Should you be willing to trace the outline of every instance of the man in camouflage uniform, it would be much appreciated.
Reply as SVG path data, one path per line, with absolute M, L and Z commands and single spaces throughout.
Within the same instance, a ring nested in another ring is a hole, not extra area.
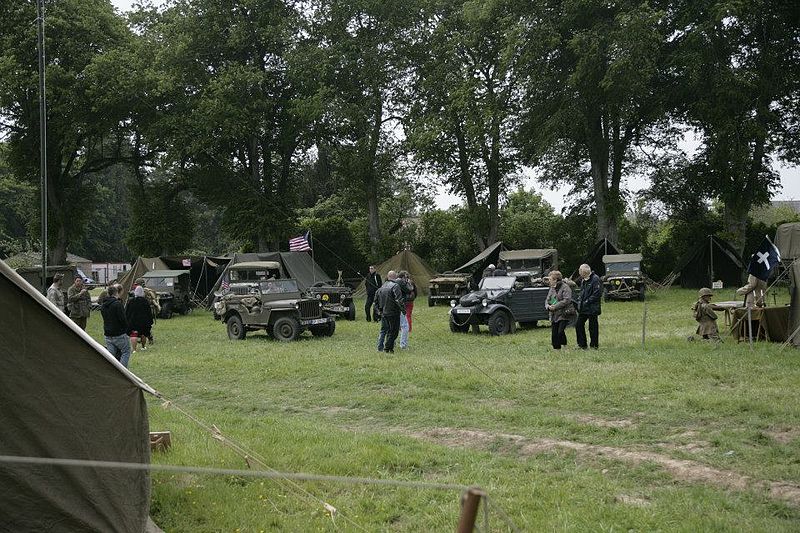
M 68 290 L 67 295 L 68 308 L 70 317 L 81 329 L 86 330 L 87 321 L 91 311 L 91 297 L 88 290 L 84 286 L 84 282 L 82 276 L 76 275 L 73 283 Z

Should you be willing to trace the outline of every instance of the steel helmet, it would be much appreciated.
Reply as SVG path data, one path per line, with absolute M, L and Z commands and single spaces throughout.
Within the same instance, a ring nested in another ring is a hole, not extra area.
M 699 291 L 699 297 L 708 296 L 713 296 L 713 293 L 711 289 L 707 288 L 701 288 Z

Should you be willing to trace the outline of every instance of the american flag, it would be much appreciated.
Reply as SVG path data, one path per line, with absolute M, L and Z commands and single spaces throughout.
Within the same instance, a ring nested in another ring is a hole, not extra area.
M 228 279 L 225 276 L 222 280 L 221 285 L 222 290 L 229 290 L 230 287 Z
M 309 241 L 310 235 L 310 230 L 304 235 L 293 238 L 289 240 L 289 249 L 291 252 L 308 251 L 312 249 Z

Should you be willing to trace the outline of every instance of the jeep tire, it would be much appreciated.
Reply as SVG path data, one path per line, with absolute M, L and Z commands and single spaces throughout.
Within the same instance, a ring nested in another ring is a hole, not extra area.
M 350 321 L 354 321 L 356 318 L 356 308 L 354 302 L 350 302 L 348 309 L 345 315 L 346 320 Z
M 309 328 L 313 336 L 320 337 L 329 337 L 333 335 L 335 330 L 336 323 L 333 321 L 328 323 L 320 325 L 312 326 Z
M 491 315 L 488 321 L 489 332 L 493 335 L 504 335 L 513 332 L 511 318 L 507 312 L 500 310 Z
M 428 300 L 428 306 L 430 307 L 434 307 L 435 305 L 435 300 L 431 297 L 429 295 Z
M 639 290 L 638 295 L 638 300 L 640 301 L 644 301 L 645 299 L 645 287 L 646 286 L 642 285 Z
M 274 338 L 283 342 L 289 342 L 295 340 L 298 336 L 300 332 L 300 325 L 296 318 L 289 316 L 284 316 L 277 319 L 272 326 L 272 333 Z
M 230 316 L 226 323 L 227 332 L 230 340 L 243 340 L 246 335 L 246 331 L 244 327 L 241 318 L 235 314 Z
M 166 319 L 171 319 L 173 315 L 173 306 L 172 302 L 168 302 L 163 305 L 160 315 L 161 313 L 161 318 Z

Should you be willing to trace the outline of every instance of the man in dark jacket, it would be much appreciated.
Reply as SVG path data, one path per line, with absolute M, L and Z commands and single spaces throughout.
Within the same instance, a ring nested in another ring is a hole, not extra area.
M 101 312 L 104 323 L 104 331 L 106 347 L 111 354 L 127 368 L 131 352 L 130 341 L 127 333 L 129 329 L 126 317 L 125 309 L 118 297 L 118 288 L 112 285 L 107 288 L 108 293 L 101 307 Z
M 578 346 L 582 349 L 587 349 L 587 342 L 585 328 L 585 324 L 588 319 L 589 327 L 590 347 L 596 349 L 599 347 L 599 332 L 598 317 L 601 313 L 602 284 L 599 277 L 593 272 L 588 264 L 584 264 L 579 267 L 580 283 L 581 289 L 578 301 L 578 316 L 575 327 Z
M 368 322 L 372 320 L 371 313 L 375 298 L 376 293 L 382 285 L 382 280 L 374 265 L 369 265 L 369 273 L 365 281 L 367 297 L 366 301 L 365 310 L 366 319 Z M 373 319 L 377 322 L 380 318 L 376 315 Z
M 378 342 L 378 351 L 384 351 L 387 353 L 393 353 L 395 342 L 399 333 L 401 315 L 405 313 L 405 306 L 401 288 L 396 282 L 397 274 L 393 271 L 389 271 L 387 275 L 387 280 L 376 293 L 376 307 L 380 310 L 381 318 L 381 329 Z

